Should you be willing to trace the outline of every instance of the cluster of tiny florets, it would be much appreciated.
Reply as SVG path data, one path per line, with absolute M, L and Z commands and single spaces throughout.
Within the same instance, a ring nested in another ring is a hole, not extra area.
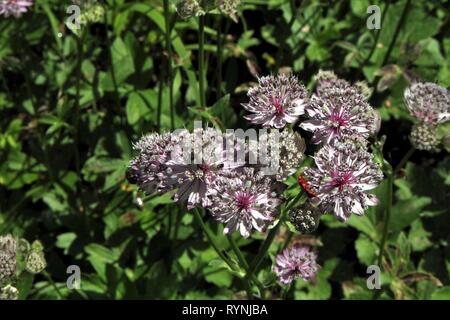
M 229 148 L 227 136 L 212 128 L 196 129 L 191 133 L 184 131 L 180 134 L 161 134 L 153 133 L 143 138 L 133 146 L 138 152 L 137 156 L 131 161 L 127 173 L 128 182 L 138 185 L 141 190 L 148 194 L 172 191 L 174 201 L 186 203 L 188 208 L 200 207 L 207 208 L 216 220 L 225 224 L 224 233 L 239 231 L 244 237 L 248 237 L 253 230 L 264 231 L 278 214 L 277 208 L 281 201 L 281 190 L 276 179 L 282 180 L 290 172 L 295 172 L 303 161 L 304 142 L 299 134 L 287 131 L 279 134 L 282 148 L 279 156 L 274 154 L 269 147 L 270 154 L 274 156 L 278 162 L 280 169 L 271 174 L 264 172 L 264 167 L 247 163 L 245 159 L 235 161 L 234 152 L 241 150 L 248 151 L 248 147 L 242 148 L 239 144 L 231 145 L 231 153 L 225 147 Z
M 271 178 L 266 176 L 254 168 L 244 168 L 224 175 L 215 181 L 213 189 L 209 196 L 211 203 L 209 209 L 213 217 L 218 221 L 225 224 L 224 234 L 227 234 L 238 230 L 243 237 L 247 238 L 251 233 L 253 229 L 260 231 L 265 231 L 268 226 L 278 215 L 277 207 L 281 204 L 280 190 L 281 186 L 274 182 Z
M 435 152 L 439 151 L 440 142 L 437 136 L 437 126 L 450 120 L 450 94 L 447 89 L 433 83 L 422 83 L 418 82 L 413 84 L 405 90 L 404 96 L 406 105 L 410 113 L 415 119 L 416 122 L 411 131 L 410 138 L 412 145 L 417 149 L 426 151 Z
M 304 171 L 303 175 L 317 198 L 316 200 L 323 211 L 333 213 L 340 220 L 347 220 L 352 214 L 363 215 L 368 206 L 376 205 L 378 201 L 376 197 L 366 191 L 376 188 L 384 176 L 379 166 L 373 159 L 373 155 L 359 146 L 351 142 L 344 142 L 333 145 L 327 145 L 321 148 L 314 157 L 316 166 L 315 168 L 309 168 Z
M 289 124 L 295 123 L 298 120 L 299 116 L 303 114 L 308 101 L 308 94 L 306 89 L 298 80 L 295 76 L 282 74 L 277 76 L 266 76 L 258 78 L 258 85 L 249 89 L 247 94 L 249 98 L 249 102 L 241 105 L 252 114 L 243 117 L 253 123 L 261 125 L 264 127 L 282 128 Z
M 359 136 L 366 139 L 377 132 L 378 126 L 378 118 L 375 110 L 371 107 L 363 96 L 352 86 L 345 86 L 341 87 L 329 87 L 325 89 L 318 95 L 313 95 L 306 109 L 309 119 L 301 123 L 300 127 L 305 130 L 313 132 L 312 143 L 317 144 L 332 144 L 337 141 L 341 141 L 350 136 Z
M 259 154 L 259 158 L 260 162 L 266 165 L 264 169 L 267 175 L 272 175 L 279 181 L 283 181 L 296 172 L 303 162 L 305 158 L 305 153 L 306 145 L 304 140 L 299 133 L 293 131 L 292 129 L 287 128 L 281 131 L 271 131 L 261 136 L 260 137 L 260 141 L 267 141 L 267 148 L 262 148 L 265 152 Z M 272 171 L 270 170 L 274 167 L 276 170 Z
M 418 123 L 413 126 L 410 135 L 410 139 L 411 143 L 416 149 L 421 150 L 432 152 L 438 152 L 439 150 L 440 141 L 437 137 L 436 131 L 436 127 L 425 123 Z
M 16 257 L 17 243 L 15 238 L 10 235 L 0 236 L 0 282 L 9 278 L 13 276 L 16 270 Z
M 193 17 L 205 15 L 209 11 L 216 9 L 222 14 L 231 18 L 234 22 L 238 22 L 237 13 L 237 9 L 241 1 L 242 0 L 207 0 L 203 1 L 197 0 L 179 0 L 176 4 L 176 8 L 177 12 L 182 19 L 188 19 Z
M 205 14 L 205 12 L 200 4 L 198 0 L 181 0 L 177 2 L 176 7 L 177 12 L 182 19 L 188 19 L 195 16 L 200 16 Z
M 308 247 L 298 245 L 294 245 L 291 247 L 286 249 L 280 254 L 276 256 L 275 263 L 273 269 L 277 276 L 280 283 L 286 285 L 299 278 L 300 278 L 306 281 L 314 281 L 317 274 L 320 268 L 317 262 L 317 255 Z
M 320 217 L 322 213 L 321 210 L 315 207 L 308 202 L 301 206 L 292 209 L 289 213 L 289 217 L 290 221 L 299 232 L 305 234 L 312 233 L 318 228 L 319 224 Z

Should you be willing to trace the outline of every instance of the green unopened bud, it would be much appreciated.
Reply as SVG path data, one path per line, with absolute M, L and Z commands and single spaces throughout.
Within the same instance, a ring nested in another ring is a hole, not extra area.
M 15 238 L 11 235 L 9 233 L 8 235 L 0 237 L 0 252 L 15 253 L 17 248 L 17 242 Z
M 31 250 L 39 252 L 43 251 L 44 248 L 42 244 L 39 240 L 35 240 L 32 244 L 31 246 Z
M 0 300 L 17 300 L 19 295 L 19 293 L 18 289 L 10 285 L 7 285 L 7 286 L 1 289 L 0 290 Z
M 416 149 L 421 150 L 432 152 L 438 152 L 440 143 L 437 137 L 436 132 L 436 128 L 424 123 L 414 124 L 410 135 L 410 139 L 412 144 Z
M 45 269 L 46 265 L 46 261 L 44 255 L 42 251 L 31 251 L 26 260 L 26 270 L 31 273 L 35 274 L 39 273 Z
M 22 238 L 21 238 L 18 240 L 17 251 L 20 253 L 24 255 L 29 254 L 27 253 L 31 250 L 31 246 L 30 244 L 26 239 Z
M 84 12 L 80 17 L 80 23 L 82 24 L 99 22 L 103 21 L 103 17 L 105 13 L 103 6 L 99 5 L 91 5 L 93 6 L 86 7 Z

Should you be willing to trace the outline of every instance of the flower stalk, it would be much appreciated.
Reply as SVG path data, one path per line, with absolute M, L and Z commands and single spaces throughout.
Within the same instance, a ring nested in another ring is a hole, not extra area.
M 164 0 L 164 6 L 165 28 L 165 41 L 167 56 L 168 54 L 167 61 L 167 83 L 169 90 L 169 104 L 170 110 L 171 128 L 173 131 L 175 127 L 174 120 L 174 110 L 173 95 L 173 91 L 172 58 L 171 36 L 170 19 L 169 4 L 169 0 Z
M 204 71 L 204 46 L 205 36 L 204 32 L 205 24 L 205 17 L 206 16 L 202 15 L 199 18 L 199 51 L 198 55 L 199 77 L 199 85 L 200 103 L 200 107 L 202 108 L 206 106 L 206 98 L 204 78 L 205 74 Z

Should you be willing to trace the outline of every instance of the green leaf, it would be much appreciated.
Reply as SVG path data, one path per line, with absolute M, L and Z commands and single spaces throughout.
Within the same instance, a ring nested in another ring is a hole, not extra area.
M 376 258 L 376 254 L 378 250 L 378 247 L 375 242 L 371 241 L 368 237 L 363 234 L 361 234 L 355 242 L 355 248 L 357 252 L 358 259 L 363 263 L 368 266 L 373 264 Z
M 126 105 L 126 109 L 127 119 L 129 124 L 133 125 L 139 121 L 139 120 L 143 119 L 146 114 L 150 112 L 149 108 L 147 107 L 146 102 L 139 93 L 135 92 L 132 92 L 129 97 Z

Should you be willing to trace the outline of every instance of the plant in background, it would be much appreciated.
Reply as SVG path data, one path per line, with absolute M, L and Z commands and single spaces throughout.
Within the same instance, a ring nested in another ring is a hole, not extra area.
M 447 12 L 441 4 L 406 0 L 380 1 L 381 30 L 366 29 L 367 12 L 361 1 L 329 2 L 277 0 L 263 1 L 208 0 L 108 1 L 0 1 L 0 93 L 1 126 L 0 151 L 0 234 L 15 233 L 41 239 L 46 247 L 45 257 L 40 243 L 9 237 L 0 251 L 0 299 L 244 299 L 449 299 L 448 248 L 449 125 L 448 66 Z M 65 272 L 69 265 L 83 271 L 79 290 L 70 290 Z M 369 290 L 365 268 L 374 265 L 379 267 L 381 290 Z M 65 21 L 83 22 L 83 27 L 64 33 Z M 213 127 L 197 128 L 194 122 L 199 119 Z M 413 148 L 408 150 L 408 135 Z M 225 132 L 232 128 L 236 135 Z
M 15 16 L 13 17 L 18 18 L 22 16 L 22 14 L 26 13 L 28 10 L 33 4 L 33 0 L 0 0 L 0 15 L 4 15 L 6 17 Z
M 18 239 L 9 234 L 5 236 L 0 236 L 0 300 L 15 300 L 19 297 L 20 291 L 20 286 L 27 284 L 21 280 L 27 277 L 27 273 L 32 274 L 36 274 L 40 273 L 45 269 L 46 265 L 42 244 L 38 241 L 34 241 L 31 247 L 27 240 L 23 239 L 24 238 Z

